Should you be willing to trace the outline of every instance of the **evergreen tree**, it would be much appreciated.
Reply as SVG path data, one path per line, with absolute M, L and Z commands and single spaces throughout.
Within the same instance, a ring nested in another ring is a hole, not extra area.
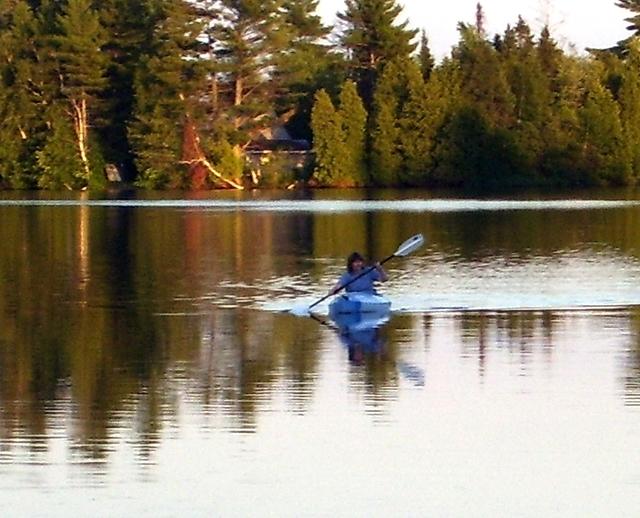
M 640 41 L 637 37 L 630 41 L 628 47 L 629 51 L 624 64 L 624 70 L 619 95 L 620 114 L 621 120 L 623 137 L 628 151 L 633 180 L 636 184 L 640 176 Z
M 287 33 L 279 7 L 279 2 L 275 0 L 219 0 L 212 14 L 214 15 L 210 32 L 213 53 L 216 59 L 219 114 L 223 115 L 217 124 L 228 123 L 231 139 L 239 145 L 243 145 L 250 141 L 256 131 L 269 125 L 273 116 L 274 102 L 279 91 L 278 76 L 272 73 L 278 57 L 287 46 Z
M 423 29 L 421 36 L 420 46 L 419 51 L 418 60 L 420 68 L 424 81 L 428 81 L 435 65 L 435 61 L 429 47 L 429 43 L 428 38 L 425 31 Z
M 544 145 L 544 135 L 552 115 L 551 108 L 553 99 L 549 79 L 544 70 L 533 36 L 529 27 L 520 16 L 514 29 L 508 29 L 504 37 L 504 43 L 501 53 L 508 81 L 514 102 L 514 110 L 515 124 L 513 128 L 513 135 L 529 165 L 531 176 L 538 164 Z
M 491 127 L 483 115 L 476 108 L 465 106 L 456 112 L 443 130 L 446 137 L 437 150 L 438 163 L 434 175 L 444 185 L 462 187 L 466 189 L 491 189 L 527 185 L 527 180 L 523 174 L 525 169 L 520 152 L 510 133 L 504 129 Z
M 105 78 L 106 60 L 101 48 L 105 41 L 103 28 L 101 27 L 98 15 L 92 8 L 89 0 L 70 0 L 55 19 L 56 25 L 51 39 L 54 59 L 53 63 L 58 97 L 53 103 L 64 103 L 64 110 L 51 109 L 48 114 L 51 118 L 48 122 L 50 127 L 65 128 L 66 124 L 52 119 L 66 113 L 73 129 L 75 138 L 73 147 L 78 155 L 82 166 L 75 173 L 73 182 L 65 181 L 65 185 L 73 187 L 81 187 L 89 185 L 100 185 L 104 182 L 103 161 L 99 147 L 93 145 L 95 141 L 91 132 L 92 125 L 96 122 L 99 96 L 106 83 Z M 54 174 L 63 167 L 55 163 L 47 164 L 45 158 L 59 155 L 45 153 L 40 155 L 39 161 L 49 174 Z M 47 146 L 58 148 L 64 147 L 64 142 L 53 142 L 57 137 L 66 139 L 67 131 L 52 131 L 48 138 Z M 55 183 L 55 178 L 48 178 L 47 184 Z M 75 157 L 68 159 L 75 162 Z
M 365 162 L 366 158 L 366 132 L 367 114 L 354 82 L 348 81 L 344 83 L 340 96 L 340 106 L 338 113 L 343 126 L 344 140 L 348 158 L 348 162 L 345 166 L 345 177 L 349 179 L 354 185 L 363 185 L 367 183 L 367 179 Z
M 624 142 L 619 108 L 610 92 L 603 86 L 597 75 L 597 71 L 592 71 L 587 79 L 586 96 L 584 103 L 579 112 L 581 127 L 581 139 L 584 161 L 591 166 L 589 182 L 607 185 L 624 185 L 630 179 L 630 161 Z
M 416 45 L 412 42 L 418 31 L 407 29 L 408 22 L 396 22 L 402 11 L 402 7 L 394 0 L 347 0 L 345 11 L 337 15 L 343 26 L 340 41 L 342 47 L 347 53 L 352 76 L 357 82 L 361 96 L 367 108 L 371 106 L 377 75 L 385 63 L 396 58 L 408 58 L 415 49 Z
M 84 170 L 86 166 L 79 152 L 69 152 L 73 149 L 77 149 L 77 129 L 67 111 L 60 106 L 54 106 L 49 111 L 50 123 L 45 142 L 35 153 L 40 171 L 38 178 L 38 187 L 45 189 L 58 190 L 64 187 L 71 190 L 87 187 L 87 181 Z
M 462 94 L 467 102 L 478 109 L 486 121 L 493 125 L 505 127 L 512 127 L 514 120 L 514 100 L 507 79 L 504 67 L 495 48 L 480 36 L 477 29 L 463 24 L 459 24 L 460 41 L 453 53 L 453 59 L 458 63 L 461 73 Z
M 479 2 L 476 4 L 475 23 L 475 31 L 477 36 L 482 39 L 486 39 L 487 34 L 485 29 L 486 17 L 482 6 Z
M 401 135 L 400 120 L 404 105 L 409 100 L 409 91 L 407 71 L 411 69 L 416 72 L 417 66 L 413 60 L 404 58 L 392 60 L 386 64 L 377 83 L 373 103 L 373 111 L 371 119 L 371 137 L 370 160 L 372 180 L 375 185 L 386 186 L 398 185 L 401 180 L 402 170 L 402 157 L 400 153 L 401 146 L 400 141 Z
M 98 130 L 107 160 L 121 166 L 123 176 L 128 179 L 133 179 L 136 174 L 132 147 L 127 134 L 128 128 L 132 121 L 135 102 L 134 82 L 137 71 L 146 58 L 154 53 L 154 31 L 160 12 L 161 2 L 157 0 L 101 0 L 98 12 L 105 34 L 106 41 L 102 50 L 108 57 L 108 66 L 106 72 L 107 84 L 101 96 L 104 107 L 104 122 Z
M 556 87 L 563 54 L 552 37 L 548 27 L 546 25 L 541 31 L 537 46 L 537 52 L 539 60 L 544 72 L 552 85 L 552 90 Z
M 343 186 L 350 183 L 344 166 L 348 163 L 348 153 L 345 143 L 345 137 L 342 120 L 339 112 L 337 112 L 329 96 L 324 89 L 316 93 L 314 106 L 312 111 L 311 124 L 314 137 L 315 169 L 313 177 L 318 184 L 324 186 Z
M 278 24 L 280 33 L 285 42 L 280 53 L 275 56 L 276 72 L 280 84 L 284 90 L 293 89 L 295 94 L 300 95 L 304 92 L 304 88 L 314 84 L 320 71 L 328 65 L 327 53 L 329 49 L 324 41 L 330 30 L 323 25 L 320 17 L 317 13 L 318 0 L 284 0 L 280 10 L 281 18 Z
M 435 167 L 435 151 L 437 143 L 437 138 L 459 100 L 460 85 L 457 70 L 446 63 L 431 74 L 429 81 L 423 83 L 417 74 L 409 75 L 408 86 L 408 99 L 401 111 L 399 124 L 400 128 L 400 135 L 399 140 L 403 163 L 400 179 L 404 185 L 423 185 L 432 181 L 432 174 Z
M 202 30 L 202 25 L 195 17 L 190 5 L 182 1 L 167 1 L 163 5 L 154 35 L 154 54 L 144 58 L 137 72 L 134 87 L 136 102 L 132 121 L 129 126 L 128 133 L 134 152 L 139 175 L 138 182 L 140 186 L 157 188 L 166 187 L 183 187 L 191 184 L 183 160 L 183 143 L 189 115 L 196 110 L 199 98 L 201 76 L 200 71 L 198 36 Z
M 615 5 L 632 13 L 632 15 L 624 20 L 630 24 L 626 28 L 634 33 L 632 37 L 623 41 L 618 43 L 618 49 L 625 51 L 634 36 L 640 35 L 640 0 L 617 0 Z
M 41 140 L 43 130 L 39 114 L 42 107 L 38 89 L 39 75 L 37 44 L 37 23 L 29 6 L 23 1 L 19 1 L 0 9 L 0 143 L 0 187 L 4 184 L 14 188 L 23 188 L 34 187 L 37 181 L 37 165 L 35 161 L 34 151 Z
M 274 56 L 274 77 L 277 89 L 275 104 L 276 114 L 281 115 L 290 133 L 297 137 L 311 140 L 310 119 L 315 91 L 324 88 L 337 95 L 337 87 L 344 82 L 343 62 L 340 56 L 332 51 L 332 47 L 325 41 L 330 31 L 322 22 L 317 13 L 318 0 L 284 0 L 281 9 L 281 26 L 287 43 L 285 48 Z

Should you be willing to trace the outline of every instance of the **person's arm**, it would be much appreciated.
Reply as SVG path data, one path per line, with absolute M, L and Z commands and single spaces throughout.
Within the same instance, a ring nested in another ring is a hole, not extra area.
M 374 265 L 379 276 L 379 281 L 381 282 L 385 282 L 388 280 L 388 276 L 386 272 L 379 262 L 376 262 L 375 265 Z
M 347 281 L 345 280 L 346 274 L 342 274 L 344 275 L 341 275 L 336 284 L 330 289 L 328 293 L 329 295 L 333 295 L 337 293 L 343 286 L 343 284 Z
M 338 281 L 329 291 L 329 295 L 333 295 L 337 293 L 340 289 L 342 286 L 342 285 L 341 281 Z

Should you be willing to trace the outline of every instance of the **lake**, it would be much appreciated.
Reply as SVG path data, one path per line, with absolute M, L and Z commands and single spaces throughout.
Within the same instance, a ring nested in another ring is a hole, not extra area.
M 425 516 L 636 517 L 640 501 L 640 198 L 635 192 L 610 191 L 523 197 L 454 197 L 422 191 L 353 191 L 277 193 L 144 193 L 126 190 L 99 197 L 74 193 L 0 193 L 0 502 L 6 516 Z M 344 269 L 346 255 L 356 250 L 373 259 L 388 257 L 407 237 L 423 233 L 426 245 L 408 257 L 391 259 L 385 266 L 391 279 L 379 288 L 392 302 L 393 315 L 377 327 L 345 334 L 327 317 L 327 302 L 319 305 L 316 319 L 291 313 L 323 297 Z

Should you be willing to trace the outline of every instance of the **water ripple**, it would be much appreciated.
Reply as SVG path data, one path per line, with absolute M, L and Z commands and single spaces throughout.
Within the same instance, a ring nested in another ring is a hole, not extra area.
M 640 206 L 640 200 L 575 200 L 569 199 L 547 200 L 513 200 L 447 199 L 368 200 L 212 200 L 173 199 L 169 200 L 96 200 L 86 199 L 42 200 L 17 200 L 5 199 L 0 201 L 0 207 L 77 207 L 81 206 L 96 207 L 147 208 L 201 209 L 217 211 L 305 212 L 316 213 L 338 213 L 379 211 L 394 212 L 431 212 L 435 213 L 456 212 L 543 210 L 597 210 L 636 207 Z

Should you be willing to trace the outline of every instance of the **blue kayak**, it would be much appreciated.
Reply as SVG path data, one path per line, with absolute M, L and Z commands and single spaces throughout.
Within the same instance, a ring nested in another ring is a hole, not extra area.
M 386 316 L 390 311 L 391 302 L 384 297 L 376 293 L 368 292 L 347 292 L 335 298 L 329 305 L 329 312 L 330 316 L 350 314 L 370 314 L 378 316 Z

